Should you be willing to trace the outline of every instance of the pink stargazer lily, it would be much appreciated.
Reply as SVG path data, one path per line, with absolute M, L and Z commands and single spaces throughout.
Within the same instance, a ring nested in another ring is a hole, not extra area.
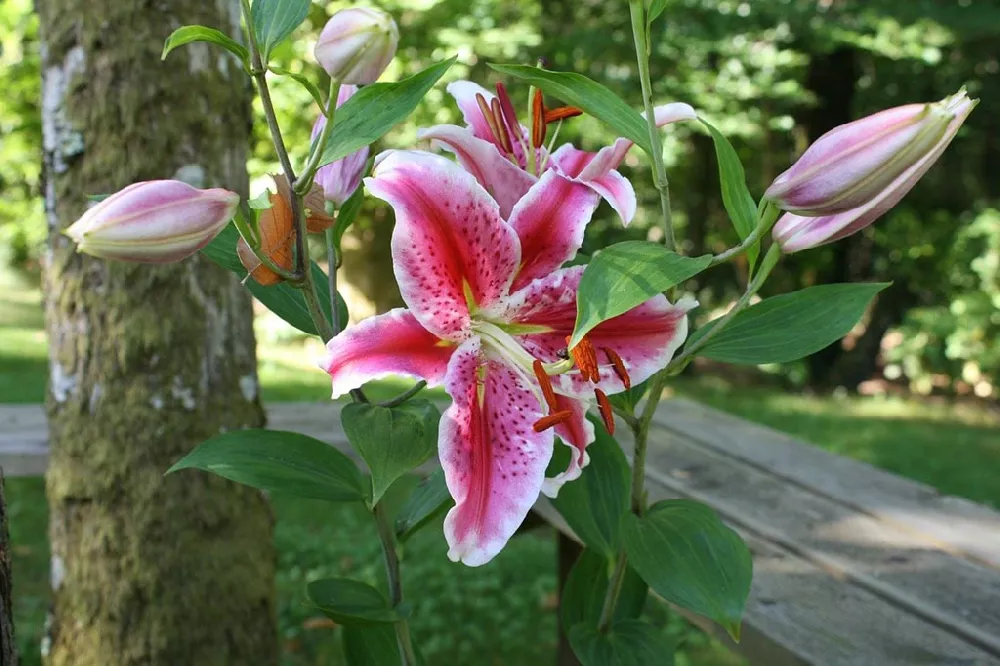
M 597 394 L 621 392 L 628 381 L 641 382 L 666 364 L 687 335 L 686 312 L 696 305 L 690 299 L 672 306 L 662 294 L 595 328 L 577 348 L 591 349 L 592 361 L 586 364 L 567 359 L 566 340 L 573 330 L 576 314 L 576 292 L 584 267 L 560 267 L 579 250 L 585 227 L 600 199 L 591 189 L 552 170 L 543 173 L 505 217 L 495 199 L 467 172 L 447 158 L 422 151 L 391 151 L 378 157 L 374 175 L 364 181 L 369 192 L 394 207 L 396 219 L 391 245 L 395 275 L 407 307 L 372 317 L 332 339 L 320 364 L 331 376 L 335 398 L 372 379 L 398 373 L 424 379 L 432 386 L 443 385 L 453 401 L 440 420 L 439 452 L 449 490 L 456 503 L 444 522 L 450 559 L 475 566 L 491 561 L 512 535 L 541 492 L 553 497 L 562 484 L 578 477 L 588 460 L 585 447 L 594 439 L 593 426 L 585 417 L 588 402 Z M 572 451 L 569 467 L 553 478 L 544 478 L 554 445 L 553 428 Z
M 636 212 L 636 197 L 632 184 L 616 170 L 634 143 L 622 137 L 595 153 L 582 151 L 567 143 L 552 152 L 544 144 L 546 124 L 579 114 L 578 110 L 566 107 L 549 111 L 545 109 L 539 92 L 533 102 L 534 114 L 531 131 L 520 124 L 503 84 L 497 83 L 497 96 L 471 81 L 457 81 L 448 85 L 447 90 L 456 100 L 468 127 L 440 125 L 418 130 L 418 137 L 454 153 L 460 162 L 495 198 L 503 216 L 508 216 L 515 205 L 546 171 L 555 170 L 572 180 L 586 185 L 602 196 L 616 211 L 627 226 Z M 697 118 L 694 108 L 684 103 L 673 103 L 656 107 L 654 115 L 658 126 Z M 568 110 L 576 113 L 559 113 Z

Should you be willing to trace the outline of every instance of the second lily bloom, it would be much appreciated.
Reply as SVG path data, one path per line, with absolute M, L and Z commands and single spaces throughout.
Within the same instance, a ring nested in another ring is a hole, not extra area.
M 787 253 L 814 247 L 848 236 L 868 226 L 902 199 L 946 149 L 976 104 L 961 91 L 934 104 L 914 104 L 889 109 L 833 129 L 813 143 L 794 165 L 778 177 L 765 193 L 765 197 L 787 212 L 774 226 L 774 238 Z

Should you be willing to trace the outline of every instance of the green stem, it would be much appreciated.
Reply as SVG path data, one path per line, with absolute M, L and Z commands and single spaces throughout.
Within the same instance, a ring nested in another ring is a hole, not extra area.
M 399 395 L 389 400 L 378 403 L 379 406 L 389 408 L 398 406 L 404 403 L 416 395 L 427 386 L 427 381 L 421 380 L 412 387 Z
M 325 230 L 325 237 L 327 249 L 327 263 L 328 283 L 330 295 L 332 323 L 335 335 L 339 333 L 341 329 L 341 324 L 339 321 L 339 310 L 337 301 L 338 263 L 337 250 L 335 245 L 334 230 L 334 225 L 332 225 Z
M 391 604 L 395 609 L 403 600 L 402 584 L 400 574 L 400 565 L 395 546 L 395 536 L 383 503 L 379 501 L 373 509 L 375 519 L 382 548 L 390 595 Z M 416 660 L 409 632 L 407 619 L 400 619 L 394 623 L 397 640 L 402 666 L 416 666 Z
M 327 106 L 324 112 L 326 119 L 323 129 L 315 144 L 305 167 L 298 180 L 294 183 L 293 190 L 299 194 L 305 195 L 311 186 L 327 144 L 333 129 L 338 97 L 341 85 L 340 81 L 331 79 L 328 94 Z
M 645 114 L 651 142 L 654 184 L 660 195 L 664 234 L 664 243 L 668 249 L 674 250 L 676 246 L 672 221 L 672 214 L 667 176 L 663 160 L 663 151 L 661 137 L 656 123 L 649 64 L 649 50 L 644 7 L 642 0 L 630 0 L 629 6 Z

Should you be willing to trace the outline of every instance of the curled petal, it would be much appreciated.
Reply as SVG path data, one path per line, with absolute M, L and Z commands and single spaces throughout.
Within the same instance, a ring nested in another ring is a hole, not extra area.
M 499 552 L 517 529 L 538 497 L 553 447 L 553 430 L 535 432 L 531 425 L 545 414 L 523 374 L 483 349 L 478 338 L 471 338 L 457 349 L 449 365 L 445 386 L 453 402 L 441 418 L 439 452 L 449 490 L 456 503 L 445 519 L 444 526 L 449 558 L 473 566 L 485 564 Z
M 439 386 L 445 378 L 448 362 L 455 350 L 454 344 L 443 341 L 425 329 L 408 310 L 400 308 L 370 318 L 334 337 L 327 343 L 325 355 L 318 362 L 319 366 L 331 376 L 334 399 L 369 381 L 391 375 L 402 374 L 425 380 L 431 386 Z
M 392 151 L 380 157 L 373 177 L 364 180 L 369 192 L 389 203 L 397 214 L 392 240 L 392 252 L 395 275 L 403 298 L 421 324 L 439 336 L 461 341 L 469 335 L 470 308 L 488 309 L 506 295 L 520 261 L 520 248 L 516 233 L 500 216 L 497 204 L 469 173 L 444 157 L 420 151 Z
M 509 223 L 516 230 L 521 246 L 521 266 L 512 286 L 515 291 L 537 278 L 547 275 L 575 256 L 583 241 L 584 232 L 599 201 L 598 195 L 589 187 L 566 178 L 553 170 L 548 170 L 539 180 L 519 201 L 510 215 Z
M 418 130 L 417 138 L 431 140 L 433 146 L 446 149 L 455 154 L 461 166 L 471 173 L 482 186 L 492 195 L 499 205 L 501 217 L 508 219 L 514 206 L 538 179 L 501 154 L 494 144 L 476 137 L 471 130 L 452 125 L 440 125 Z
M 556 497 L 560 488 L 567 482 L 572 481 L 580 477 L 583 469 L 589 462 L 589 457 L 585 450 L 595 439 L 594 425 L 586 418 L 586 405 L 578 400 L 561 395 L 557 395 L 559 410 L 571 411 L 573 417 L 556 427 L 556 433 L 564 444 L 569 447 L 571 456 L 567 469 L 553 477 L 546 478 L 542 487 L 542 493 L 549 497 Z
M 687 336 L 687 312 L 697 305 L 692 299 L 683 299 L 676 304 L 670 304 L 664 296 L 658 295 L 621 315 L 598 325 L 586 336 L 596 349 L 609 348 L 619 355 L 627 370 L 633 385 L 639 384 L 668 363 Z M 518 336 L 518 340 L 530 354 L 547 362 L 557 362 L 566 346 L 566 337 L 572 333 L 576 317 L 576 291 L 585 267 L 577 266 L 555 271 L 549 276 L 536 280 L 511 296 L 507 303 L 505 315 L 511 323 L 529 326 L 538 331 Z M 593 398 L 595 387 L 610 395 L 624 390 L 624 383 L 609 358 L 600 358 L 599 381 L 595 386 L 575 370 L 551 378 L 556 392 L 587 401 Z
M 461 80 L 450 83 L 447 87 L 447 92 L 454 97 L 466 123 L 472 131 L 475 137 L 493 144 L 494 138 L 490 125 L 484 114 L 475 96 L 480 95 L 490 104 L 495 96 L 483 87 L 470 81 Z

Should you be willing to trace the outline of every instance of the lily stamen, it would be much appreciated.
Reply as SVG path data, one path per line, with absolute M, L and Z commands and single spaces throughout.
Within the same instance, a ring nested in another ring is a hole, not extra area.
M 532 101 L 532 145 L 536 150 L 544 146 L 547 127 L 545 120 L 546 110 L 544 104 L 544 98 L 541 89 L 535 91 Z
M 609 435 L 613 435 L 615 430 L 615 422 L 612 407 L 607 396 L 602 390 L 598 388 L 595 393 L 599 410 L 602 420 Z
M 543 417 L 533 424 L 533 428 L 535 432 L 542 432 L 565 422 L 572 418 L 572 412 L 568 410 L 564 410 Z
M 624 363 L 620 356 L 613 349 L 606 347 L 602 347 L 602 350 L 609 360 L 616 374 L 621 380 L 626 390 L 631 389 L 631 380 Z
M 598 383 L 600 379 L 599 365 L 596 351 L 588 338 L 584 337 L 576 346 L 568 350 L 575 365 L 579 370 L 584 379 L 593 383 Z M 572 338 L 566 337 L 567 345 Z
M 559 412 L 557 399 L 548 374 L 546 373 L 543 362 L 537 359 L 533 363 L 533 367 L 534 373 L 538 381 L 547 405 L 552 413 Z
M 582 110 L 576 107 L 568 106 L 558 107 L 558 108 L 545 110 L 544 117 L 544 121 L 546 125 L 559 121 L 579 116 L 583 114 Z
M 491 109 L 495 120 L 498 126 L 499 133 L 498 140 L 503 151 L 506 155 L 512 159 L 515 157 L 510 135 L 511 133 L 511 128 L 509 128 L 504 115 L 500 101 L 495 97 L 491 104 Z

